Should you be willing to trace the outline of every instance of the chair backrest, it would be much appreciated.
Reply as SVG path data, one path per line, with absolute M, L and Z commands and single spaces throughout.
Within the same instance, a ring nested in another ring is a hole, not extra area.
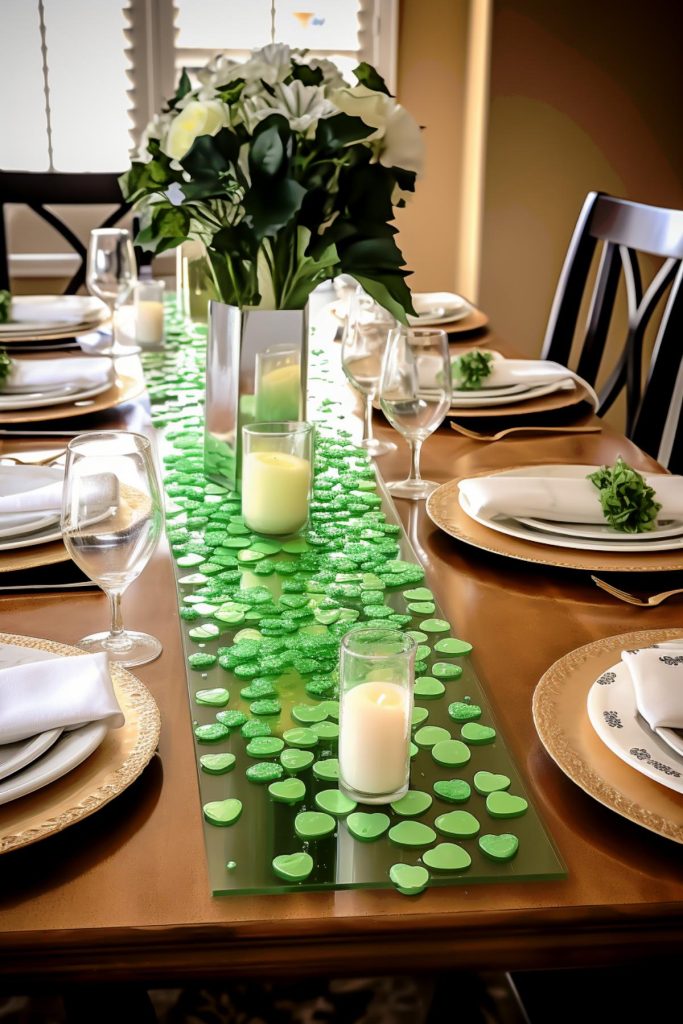
M 683 470 L 683 424 L 682 420 L 683 370 L 683 211 L 666 209 L 622 200 L 594 191 L 587 196 L 570 243 L 553 302 L 541 356 L 568 365 L 581 304 L 596 249 L 602 245 L 576 372 L 594 386 L 601 365 L 620 279 L 623 272 L 628 310 L 628 328 L 622 349 L 600 393 L 599 415 L 606 413 L 622 390 L 626 390 L 626 434 L 638 445 L 677 472 Z M 643 374 L 643 339 L 647 328 L 666 294 L 647 374 Z M 664 259 L 649 285 L 644 290 L 637 253 L 651 254 Z
M 65 288 L 65 294 L 73 294 L 85 284 L 87 250 L 85 246 L 69 227 L 46 206 L 60 205 L 113 205 L 116 209 L 102 222 L 91 227 L 110 227 L 116 225 L 129 211 L 130 205 L 122 200 L 116 173 L 41 173 L 0 171 L 0 289 L 9 289 L 9 258 L 5 219 L 5 204 L 22 204 L 30 208 L 59 233 L 80 258 L 80 266 Z

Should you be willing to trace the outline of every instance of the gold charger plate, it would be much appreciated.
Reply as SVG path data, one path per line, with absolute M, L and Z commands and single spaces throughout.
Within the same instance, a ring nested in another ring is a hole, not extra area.
M 14 550 L 0 551 L 0 573 L 19 571 L 68 561 L 70 557 L 62 541 L 58 540 L 51 542 Z
M 122 728 L 109 731 L 100 745 L 84 762 L 61 778 L 33 793 L 0 807 L 0 854 L 32 843 L 58 832 L 92 814 L 122 792 L 137 779 L 154 754 L 159 739 L 160 719 L 158 708 L 152 696 L 142 682 L 125 669 L 113 664 L 111 674 L 116 695 L 126 720 Z M 0 642 L 52 652 L 64 656 L 85 654 L 77 648 L 47 640 L 11 634 L 0 634 Z
M 649 553 L 607 552 L 554 547 L 510 536 L 488 528 L 470 518 L 460 505 L 458 498 L 458 485 L 460 480 L 492 474 L 490 469 L 479 473 L 471 473 L 443 484 L 428 497 L 426 505 L 427 513 L 436 526 L 454 538 L 478 548 L 504 557 L 556 567 L 605 572 L 646 572 L 683 570 L 683 550 L 663 551 Z M 505 470 L 517 468 L 510 466 Z
M 533 696 L 533 716 L 538 735 L 549 754 L 567 776 L 588 794 L 608 808 L 646 828 L 678 843 L 683 843 L 683 796 L 636 771 L 618 757 L 602 742 L 589 721 L 586 704 L 589 690 L 597 678 L 620 658 L 621 651 L 683 637 L 683 629 L 666 629 L 628 633 L 600 640 L 576 649 L 553 664 L 539 681 Z
M 70 418 L 108 409 L 128 401 L 142 393 L 145 385 L 142 379 L 118 374 L 115 383 L 108 389 L 93 397 L 74 402 L 22 410 L 0 412 L 0 424 L 21 423 Z

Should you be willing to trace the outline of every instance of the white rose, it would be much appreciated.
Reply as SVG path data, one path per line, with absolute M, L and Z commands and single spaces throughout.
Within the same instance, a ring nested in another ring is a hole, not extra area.
M 363 84 L 335 91 L 330 98 L 337 108 L 348 115 L 358 117 L 367 125 L 376 129 L 373 133 L 366 137 L 365 142 L 376 143 L 376 157 L 386 167 L 397 167 L 420 174 L 423 168 L 424 150 L 419 127 L 409 113 L 390 96 L 370 89 Z
M 272 95 L 267 93 L 249 98 L 244 103 L 244 115 L 246 123 L 251 133 L 259 122 L 275 112 L 286 118 L 292 130 L 309 137 L 314 135 L 318 121 L 335 113 L 335 108 L 325 97 L 322 89 L 318 86 L 306 86 L 296 79 L 290 84 L 279 84 L 274 86 Z
M 216 100 L 203 102 L 191 99 L 172 121 L 162 148 L 165 153 L 174 160 L 181 160 L 190 149 L 197 138 L 203 135 L 216 135 L 221 128 L 229 124 L 229 113 L 224 105 Z

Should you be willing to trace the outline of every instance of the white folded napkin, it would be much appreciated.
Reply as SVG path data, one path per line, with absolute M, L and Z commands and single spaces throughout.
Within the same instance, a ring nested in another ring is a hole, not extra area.
M 114 379 L 113 362 L 107 358 L 70 357 L 62 359 L 12 360 L 12 367 L 6 380 L 0 387 L 0 394 L 20 394 L 35 391 L 59 390 L 66 385 L 73 385 L 75 390 L 84 390 L 91 387 L 96 387 Z
M 60 513 L 62 504 L 63 480 L 58 480 L 48 484 L 12 494 L 0 495 L 0 522 L 3 515 L 21 513 L 44 512 Z M 118 505 L 119 489 L 119 479 L 112 473 L 101 473 L 81 478 L 79 500 L 82 506 L 87 506 L 87 515 L 96 518 L 110 508 Z
M 12 743 L 55 728 L 71 729 L 93 721 L 106 721 L 111 728 L 120 728 L 124 723 L 124 718 L 115 695 L 109 672 L 107 654 L 99 654 L 65 657 L 0 669 L 0 744 Z
M 493 475 L 461 480 L 458 488 L 466 499 L 468 512 L 488 518 L 498 515 L 517 517 L 530 517 L 562 522 L 600 524 L 605 522 L 599 498 L 599 491 L 591 481 L 582 477 L 533 477 Z M 665 474 L 644 474 L 645 481 L 654 488 L 657 500 L 662 506 L 658 519 L 683 519 L 683 477 Z M 586 467 L 587 476 L 591 467 Z
M 542 360 L 501 358 L 494 361 L 491 365 L 491 374 L 482 380 L 482 388 L 487 389 L 503 387 L 518 384 L 528 384 L 532 387 L 572 378 L 572 374 L 570 370 L 558 363 Z M 476 393 L 477 389 L 469 393 Z
M 84 296 L 23 296 L 12 300 L 10 320 L 15 323 L 51 323 L 78 324 L 96 317 L 102 309 L 102 303 L 96 298 Z
M 633 684 L 638 711 L 652 729 L 663 728 L 683 729 L 683 645 L 672 647 L 664 646 L 622 652 L 621 659 L 628 668 Z

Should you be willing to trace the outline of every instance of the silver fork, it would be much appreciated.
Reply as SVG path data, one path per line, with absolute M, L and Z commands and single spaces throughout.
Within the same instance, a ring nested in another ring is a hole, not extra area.
M 671 597 L 683 593 L 683 588 L 680 588 L 658 593 L 650 596 L 646 598 L 642 598 L 619 589 L 609 584 L 595 576 L 591 575 L 591 580 L 600 588 L 611 595 L 629 604 L 640 607 L 656 607 Z

